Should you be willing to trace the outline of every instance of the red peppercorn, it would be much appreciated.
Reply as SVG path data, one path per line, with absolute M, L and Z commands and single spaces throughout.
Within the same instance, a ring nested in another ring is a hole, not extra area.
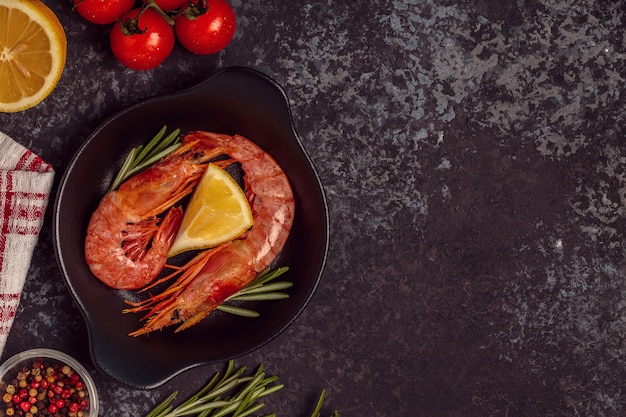
M 72 402 L 69 407 L 69 411 L 74 413 L 80 410 L 80 407 L 78 403 L 74 402 Z
M 58 410 L 57 406 L 54 404 L 49 404 L 47 408 L 48 408 L 48 412 L 52 414 L 56 413 Z
M 31 405 L 29 401 L 24 401 L 19 404 L 20 408 L 24 411 L 28 411 L 30 409 Z
M 21 397 L 18 394 L 14 394 L 12 398 L 13 403 L 17 404 L 21 401 Z
M 54 393 L 58 395 L 62 394 L 63 391 L 63 387 L 59 385 L 55 385 L 53 389 Z

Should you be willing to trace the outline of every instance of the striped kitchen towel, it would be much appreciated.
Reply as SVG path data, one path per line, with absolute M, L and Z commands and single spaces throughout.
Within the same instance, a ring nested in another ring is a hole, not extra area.
M 54 169 L 38 156 L 0 131 L 0 208 L 1 212 L 0 221 L 0 355 L 3 350 L 15 317 L 35 246 L 41 229 L 54 178 Z

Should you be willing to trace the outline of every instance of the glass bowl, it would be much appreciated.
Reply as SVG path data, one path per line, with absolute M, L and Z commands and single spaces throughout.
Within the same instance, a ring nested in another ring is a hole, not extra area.
M 65 353 L 51 349 L 38 348 L 25 351 L 12 356 L 0 366 L 0 396 L 2 400 L 0 404 L 0 415 L 11 415 L 7 408 L 12 408 L 16 411 L 21 409 L 24 415 L 28 412 L 35 415 L 44 407 L 51 416 L 55 411 L 64 416 L 75 417 L 97 417 L 99 408 L 98 394 L 94 383 L 91 377 L 84 367 L 76 360 Z

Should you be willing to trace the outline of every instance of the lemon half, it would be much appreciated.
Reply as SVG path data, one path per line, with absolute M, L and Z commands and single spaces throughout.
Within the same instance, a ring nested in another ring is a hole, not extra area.
M 252 212 L 245 194 L 239 185 L 229 173 L 214 164 L 209 164 L 208 168 L 194 191 L 185 211 L 181 226 L 168 255 L 170 257 L 186 251 L 214 247 L 239 237 L 252 226 L 253 222 Z
M 55 88 L 62 74 L 65 65 L 67 41 L 64 29 L 54 12 L 39 0 L 0 0 L 0 112 L 17 112 L 33 107 L 45 99 Z

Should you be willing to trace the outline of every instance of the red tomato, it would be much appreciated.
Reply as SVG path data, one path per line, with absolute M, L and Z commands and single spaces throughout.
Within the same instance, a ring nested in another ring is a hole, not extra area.
M 122 17 L 113 27 L 110 33 L 111 48 L 115 56 L 122 64 L 131 69 L 138 70 L 146 70 L 155 68 L 167 58 L 173 49 L 175 42 L 175 35 L 174 30 L 160 14 L 152 8 L 148 8 L 141 15 L 137 23 L 137 28 L 144 33 L 124 34 L 122 24 L 126 24 L 131 20 L 136 18 L 141 9 L 134 9 Z
M 207 0 L 208 6 L 208 11 L 192 20 L 188 18 L 183 14 L 176 18 L 175 23 L 175 29 L 177 38 L 184 47 L 193 53 L 205 55 L 215 53 L 226 47 L 233 37 L 236 29 L 236 18 L 233 10 L 226 0 Z
M 177 10 L 184 6 L 188 4 L 188 0 L 153 0 L 161 10 L 168 12 Z M 143 0 L 144 4 L 148 2 L 148 0 Z
M 109 24 L 114 22 L 127 12 L 131 10 L 134 4 L 135 0 L 73 0 L 75 10 L 85 19 L 90 22 L 98 24 Z

